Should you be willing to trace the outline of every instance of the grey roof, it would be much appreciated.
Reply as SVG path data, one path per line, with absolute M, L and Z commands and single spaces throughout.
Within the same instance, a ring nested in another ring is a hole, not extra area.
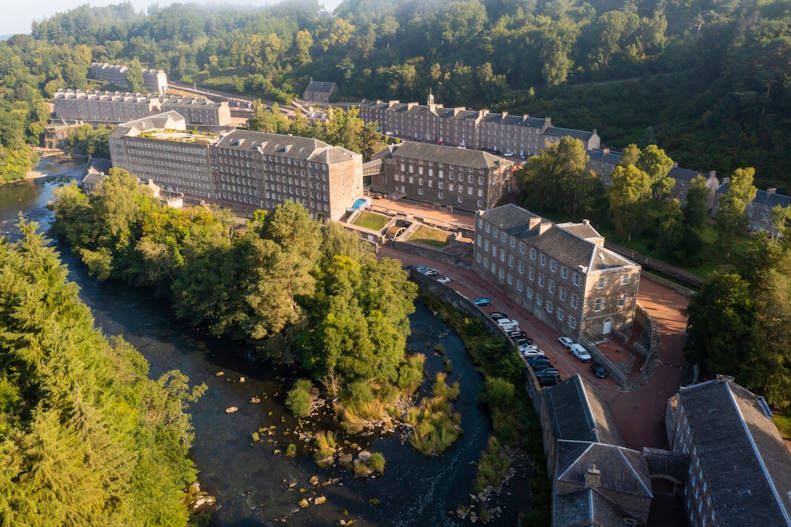
M 770 416 L 768 407 L 763 399 L 740 386 L 727 377 L 719 377 L 714 380 L 680 389 L 678 395 L 690 428 L 695 453 L 699 461 L 720 526 L 748 527 L 791 526 L 791 456 Z
M 512 166 L 513 162 L 509 161 L 479 150 L 467 149 L 427 143 L 420 143 L 407 141 L 386 148 L 374 154 L 373 159 L 386 157 L 414 159 L 450 164 L 478 169 L 487 169 L 502 166 Z
M 606 498 L 592 489 L 585 489 L 578 492 L 556 495 L 554 501 L 552 523 L 552 527 L 621 527 L 625 525 L 624 519 L 629 517 L 619 510 L 617 506 L 612 503 Z
M 758 189 L 755 197 L 752 203 L 754 203 L 765 206 L 769 208 L 773 208 L 776 206 L 786 207 L 791 205 L 791 196 L 789 196 L 775 192 L 767 192 L 766 190 Z M 723 194 L 727 192 L 729 185 L 727 181 L 717 188 L 716 193 Z
M 343 148 L 329 145 L 314 138 L 241 130 L 237 129 L 223 136 L 217 144 L 217 148 L 228 148 L 241 150 L 256 151 L 261 153 L 331 164 L 353 158 L 355 154 Z
M 306 92 L 331 93 L 335 89 L 336 85 L 334 82 L 329 82 L 315 81 L 311 80 L 308 85 L 305 91 Z
M 581 489 L 585 487 L 585 476 L 589 468 L 594 466 L 600 470 L 600 491 L 610 490 L 649 498 L 653 497 L 653 491 L 647 463 L 640 452 L 622 446 L 593 442 L 560 440 L 557 444 L 558 456 L 555 476 L 557 481 L 565 483 L 569 486 L 576 486 Z M 567 449 L 576 454 L 575 456 L 566 454 Z M 585 446 L 582 452 L 578 454 L 580 446 Z
M 601 149 L 593 149 L 588 151 L 588 154 L 591 159 L 610 164 L 614 166 L 621 162 L 622 158 L 622 153 L 619 151 L 611 150 L 605 151 Z
M 94 172 L 107 173 L 112 166 L 112 160 L 105 158 L 90 158 L 86 166 L 85 173 Z
M 578 373 L 571 378 L 545 390 L 548 416 L 555 440 L 595 441 L 622 446 L 623 442 L 607 403 L 602 400 L 595 388 L 582 378 Z
M 678 181 L 689 182 L 699 175 L 700 175 L 700 172 L 695 170 L 679 167 L 674 167 L 668 172 L 668 176 L 672 177 Z
M 572 129 L 551 126 L 544 132 L 547 136 L 554 137 L 560 137 L 569 136 L 586 141 L 590 139 L 594 135 L 595 131 L 587 131 Z
M 111 138 L 119 138 L 125 136 L 133 131 L 140 132 L 150 130 L 166 128 L 169 120 L 180 121 L 184 121 L 184 116 L 173 110 L 168 111 L 120 124 L 120 125 L 113 130 L 110 135 Z
M 512 203 L 479 212 L 484 219 L 513 236 L 523 240 L 552 257 L 571 265 L 582 267 L 586 271 L 599 270 L 638 265 L 603 247 L 603 239 L 592 227 L 569 223 L 557 225 Z

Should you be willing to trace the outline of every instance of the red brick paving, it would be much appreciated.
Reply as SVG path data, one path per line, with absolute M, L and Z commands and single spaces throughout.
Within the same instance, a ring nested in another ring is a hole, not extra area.
M 491 298 L 492 304 L 486 311 L 502 311 L 519 321 L 521 327 L 548 356 L 564 378 L 577 373 L 598 388 L 603 397 L 610 403 L 617 424 L 627 447 L 639 450 L 644 446 L 667 449 L 667 444 L 664 426 L 664 415 L 667 399 L 677 392 L 682 376 L 684 333 L 687 318 L 680 312 L 686 307 L 688 299 L 674 290 L 643 277 L 639 286 L 638 300 L 656 322 L 662 343 L 661 361 L 648 381 L 636 391 L 623 392 L 612 379 L 598 379 L 592 373 L 588 365 L 578 361 L 562 346 L 557 342 L 558 333 L 552 328 L 535 318 L 512 300 L 500 289 L 470 270 L 457 267 L 451 264 L 423 258 L 385 246 L 379 249 L 380 255 L 399 259 L 406 264 L 419 265 L 428 265 L 451 278 L 450 287 L 471 299 L 483 296 Z M 636 362 L 638 366 L 642 364 L 642 358 L 638 356 Z

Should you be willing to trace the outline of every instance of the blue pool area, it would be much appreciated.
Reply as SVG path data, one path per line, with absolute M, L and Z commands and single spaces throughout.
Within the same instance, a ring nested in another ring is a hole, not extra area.
M 358 198 L 354 203 L 352 209 L 357 209 L 370 204 L 371 203 L 369 199 L 367 198 Z

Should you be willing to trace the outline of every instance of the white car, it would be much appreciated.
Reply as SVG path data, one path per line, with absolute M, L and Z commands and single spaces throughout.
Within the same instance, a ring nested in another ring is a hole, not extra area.
M 536 345 L 522 344 L 518 346 L 518 350 L 521 352 L 528 351 L 535 351 L 539 349 Z
M 518 327 L 518 323 L 517 321 L 506 318 L 502 318 L 497 320 L 497 324 L 502 327 L 505 326 L 517 325 Z
M 567 348 L 571 348 L 576 343 L 571 338 L 564 336 L 562 336 L 558 338 L 558 340 L 563 346 Z
M 436 279 L 437 282 L 442 284 L 446 284 L 450 283 L 451 280 L 447 277 L 446 276 L 442 276 Z
M 588 351 L 582 346 L 578 344 L 574 344 L 569 348 L 574 356 L 581 361 L 585 362 L 589 362 L 592 358 Z
M 527 358 L 529 358 L 541 356 L 545 356 L 544 352 L 540 350 L 536 349 L 532 350 L 528 350 L 520 352 Z
M 419 266 L 415 268 L 415 271 L 421 274 L 425 274 L 427 272 L 431 270 L 431 268 L 426 266 Z

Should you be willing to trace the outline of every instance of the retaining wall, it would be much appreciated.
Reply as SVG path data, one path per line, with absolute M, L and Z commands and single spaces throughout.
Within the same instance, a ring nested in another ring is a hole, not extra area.
M 427 259 L 431 259 L 438 260 L 463 269 L 471 269 L 471 263 L 464 260 L 456 255 L 448 254 L 442 251 L 411 243 L 392 240 L 388 242 L 393 248 Z M 425 278 L 417 272 L 412 274 Z
M 588 350 L 594 361 L 599 363 L 605 368 L 616 383 L 620 386 L 625 386 L 627 383 L 627 375 L 600 350 L 595 344 L 584 337 L 581 336 L 577 341 L 581 344 Z
M 691 287 L 700 288 L 704 285 L 704 279 L 699 276 L 680 268 L 667 263 L 642 254 L 634 250 L 606 241 L 605 247 L 620 255 L 638 263 L 648 269 L 656 271 L 673 278 Z

